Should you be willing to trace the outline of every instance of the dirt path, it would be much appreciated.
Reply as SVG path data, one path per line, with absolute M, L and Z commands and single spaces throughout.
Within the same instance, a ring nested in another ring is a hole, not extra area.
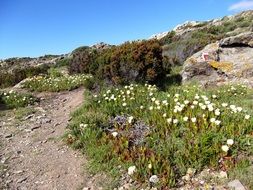
M 1 175 L 0 186 L 2 182 L 3 189 L 36 190 L 72 190 L 81 189 L 90 183 L 88 175 L 84 173 L 84 166 L 86 162 L 85 158 L 79 153 L 74 151 L 63 143 L 61 138 L 63 135 L 70 117 L 70 112 L 74 110 L 82 104 L 83 98 L 83 89 L 79 89 L 69 92 L 47 95 L 41 95 L 43 99 L 40 104 L 33 108 L 37 111 L 33 114 L 25 115 L 18 123 L 14 115 L 10 115 L 3 117 L 0 116 L 0 138 L 2 138 L 2 142 L 0 155 L 2 176 Z

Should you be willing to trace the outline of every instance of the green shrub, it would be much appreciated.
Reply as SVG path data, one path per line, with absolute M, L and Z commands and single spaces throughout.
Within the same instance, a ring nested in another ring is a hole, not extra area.
M 54 67 L 60 67 L 69 66 L 70 58 L 62 58 L 64 59 L 59 59 L 56 63 Z
M 54 78 L 63 76 L 63 74 L 56 68 L 51 68 L 48 70 L 48 74 L 51 75 L 49 76 Z
M 162 79 L 166 72 L 165 68 L 163 68 L 163 63 L 162 48 L 160 44 L 157 40 L 152 40 L 148 41 L 127 42 L 119 46 L 115 46 L 107 49 L 102 50 L 98 50 L 87 47 L 83 47 L 73 52 L 73 58 L 70 63 L 70 73 L 88 73 L 92 74 L 97 78 L 101 79 L 105 79 L 115 84 L 121 84 L 128 83 L 131 81 L 145 82 L 146 81 L 152 82 L 154 83 Z

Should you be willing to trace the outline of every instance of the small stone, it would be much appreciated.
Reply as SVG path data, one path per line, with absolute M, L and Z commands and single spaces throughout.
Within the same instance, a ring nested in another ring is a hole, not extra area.
M 31 119 L 34 115 L 35 114 L 32 114 L 27 116 L 23 119 L 26 120 Z
M 131 184 L 128 183 L 124 185 L 123 188 L 127 190 L 129 190 L 131 188 Z
M 55 127 L 60 125 L 60 123 L 55 123 L 54 126 Z
M 189 182 L 187 181 L 190 181 L 190 176 L 188 174 L 184 176 L 183 175 L 182 180 Z
M 25 178 L 20 178 L 17 182 L 17 183 L 21 183 L 27 180 L 27 177 L 23 177 Z
M 246 190 L 244 186 L 243 186 L 239 180 L 234 180 L 228 183 L 228 187 L 229 187 L 235 190 Z
M 25 129 L 25 132 L 29 133 L 33 131 L 30 129 Z
M 10 138 L 14 135 L 10 134 L 8 134 L 3 137 L 7 138 Z
M 221 171 L 219 174 L 219 178 L 227 178 L 227 172 Z
M 154 184 L 159 182 L 159 179 L 157 175 L 152 175 L 149 180 L 149 182 L 154 183 Z
M 19 171 L 14 171 L 13 174 L 19 174 L 25 172 L 22 170 L 17 170 Z
M 5 163 L 7 159 L 6 158 L 2 158 L 1 161 L 2 164 L 6 164 Z
M 51 119 L 47 118 L 43 118 L 45 119 L 42 119 L 40 123 L 43 124 L 51 123 Z
M 205 183 L 204 179 L 203 181 L 202 179 L 199 183 L 202 185 L 206 184 Z
M 38 126 L 34 126 L 31 128 L 31 132 L 32 131 L 41 127 L 41 125 L 36 125 Z
M 188 168 L 187 173 L 189 176 L 193 176 L 195 174 L 196 170 L 197 169 L 192 168 Z
M 6 184 L 8 184 L 12 183 L 13 180 L 8 180 L 7 179 Z

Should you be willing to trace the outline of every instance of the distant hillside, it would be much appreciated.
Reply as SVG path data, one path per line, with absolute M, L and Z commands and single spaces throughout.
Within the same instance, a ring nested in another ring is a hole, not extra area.
M 202 49 L 207 45 L 211 43 L 215 42 L 226 37 L 232 36 L 252 30 L 253 26 L 253 11 L 245 11 L 233 16 L 227 16 L 220 19 L 216 19 L 208 21 L 201 22 L 193 21 L 188 21 L 183 24 L 177 26 L 171 31 L 165 32 L 151 36 L 155 38 L 162 42 L 163 48 L 163 55 L 168 58 L 169 63 L 173 65 L 178 64 L 182 65 L 186 59 L 195 53 Z

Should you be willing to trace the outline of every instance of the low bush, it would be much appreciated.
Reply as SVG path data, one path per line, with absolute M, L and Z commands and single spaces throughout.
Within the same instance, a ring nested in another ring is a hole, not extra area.
M 96 78 L 100 79 L 104 79 L 115 84 L 125 84 L 134 81 L 143 82 L 148 81 L 152 83 L 156 83 L 157 81 L 162 79 L 165 75 L 167 71 L 163 66 L 162 48 L 160 44 L 157 40 L 151 40 L 147 41 L 143 41 L 129 42 L 123 44 L 119 46 L 115 46 L 102 50 L 98 50 L 91 48 L 87 47 L 83 47 L 78 49 L 73 52 L 73 58 L 70 63 L 70 73 L 88 73 L 93 74 Z
M 253 119 L 251 110 L 253 105 L 247 110 L 240 105 L 241 100 L 253 94 L 244 86 L 231 86 L 218 89 L 213 89 L 205 92 L 197 86 L 189 87 L 186 86 L 171 88 L 166 92 L 159 91 L 155 86 L 147 85 L 143 86 L 134 84 L 120 88 L 113 88 L 102 92 L 89 98 L 83 107 L 78 110 L 74 113 L 72 122 L 69 126 L 69 130 L 66 140 L 76 148 L 83 148 L 92 158 L 97 159 L 99 158 L 98 163 L 104 167 L 110 165 L 109 170 L 113 167 L 117 169 L 117 164 L 120 164 L 132 178 L 141 183 L 149 183 L 151 176 L 156 175 L 156 181 L 154 185 L 159 188 L 177 186 L 180 180 L 186 173 L 189 168 L 194 168 L 199 172 L 205 167 L 219 170 L 221 168 L 228 171 L 236 166 L 240 159 L 240 155 L 252 156 L 253 152 L 251 144 L 253 143 L 252 133 L 253 129 Z

